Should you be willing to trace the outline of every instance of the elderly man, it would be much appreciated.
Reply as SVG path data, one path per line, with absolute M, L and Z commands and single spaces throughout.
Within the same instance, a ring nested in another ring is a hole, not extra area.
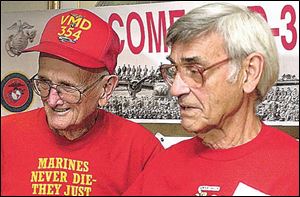
M 265 125 L 258 117 L 255 112 L 255 107 L 263 98 L 278 78 L 278 56 L 273 36 L 269 27 L 263 18 L 258 14 L 252 12 L 246 8 L 224 3 L 211 3 L 194 9 L 179 19 L 169 28 L 167 36 L 167 43 L 171 48 L 171 53 L 168 57 L 170 64 L 161 65 L 161 73 L 170 88 L 170 93 L 178 98 L 181 116 L 181 124 L 186 131 L 195 133 L 195 137 L 177 144 L 168 149 L 157 157 L 151 162 L 125 194 L 126 195 L 196 195 L 201 196 L 258 195 L 299 195 L 299 143 L 289 135 L 275 128 Z
M 59 14 L 50 19 L 46 25 L 38 45 L 25 50 L 24 52 L 36 51 L 40 52 L 38 73 L 31 78 L 31 84 L 35 92 L 41 97 L 44 107 L 27 112 L 6 116 L 1 119 L 1 195 L 73 195 L 121 195 L 135 179 L 153 157 L 164 148 L 151 132 L 139 125 L 98 108 L 106 104 L 118 82 L 118 78 L 114 73 L 120 48 L 118 36 L 109 25 L 89 10 L 77 9 Z

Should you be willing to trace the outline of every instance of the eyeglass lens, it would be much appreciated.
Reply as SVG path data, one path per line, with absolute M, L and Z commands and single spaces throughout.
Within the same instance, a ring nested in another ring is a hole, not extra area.
M 51 84 L 49 82 L 37 79 L 33 79 L 33 88 L 37 94 L 43 98 L 45 98 L 49 96 L 52 87 L 53 88 L 57 91 L 57 92 L 61 99 L 69 103 L 76 103 L 80 101 L 81 95 L 80 91 L 76 88 L 71 86 L 61 85 L 56 85 L 56 87 L 55 87 Z

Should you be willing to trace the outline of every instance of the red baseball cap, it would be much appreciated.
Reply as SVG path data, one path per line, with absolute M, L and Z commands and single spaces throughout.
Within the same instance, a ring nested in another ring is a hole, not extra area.
M 111 26 L 94 13 L 84 9 L 75 9 L 56 15 L 49 20 L 46 25 L 41 36 L 40 43 L 37 45 L 24 50 L 21 52 L 26 52 L 37 51 L 51 54 L 67 60 L 82 67 L 91 68 L 97 68 L 106 67 L 111 74 L 113 73 L 117 63 L 117 58 L 120 51 L 120 41 L 118 36 Z

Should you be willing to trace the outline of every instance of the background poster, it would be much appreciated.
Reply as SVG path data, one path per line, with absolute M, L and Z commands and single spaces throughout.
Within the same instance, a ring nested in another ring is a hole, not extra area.
M 161 77 L 158 69 L 160 64 L 166 62 L 166 57 L 170 51 L 164 44 L 164 37 L 168 27 L 180 17 L 192 9 L 206 2 L 193 2 L 175 2 L 99 7 L 89 9 L 111 24 L 121 39 L 122 51 L 119 57 L 116 72 L 119 76 L 119 84 L 105 109 L 116 114 L 140 123 L 179 123 L 179 111 L 175 98 L 169 96 L 167 87 Z M 278 125 L 299 126 L 299 120 L 299 1 L 289 1 L 263 2 L 257 1 L 237 1 L 232 3 L 245 5 L 263 15 L 272 29 L 278 49 L 280 61 L 280 69 L 279 78 L 275 86 L 271 89 L 266 98 L 257 108 L 257 113 L 267 125 Z M 38 43 L 44 26 L 50 17 L 66 10 L 49 10 L 40 11 L 1 13 L 1 116 L 31 110 L 43 106 L 39 99 L 26 83 L 37 71 L 38 53 L 19 54 L 21 50 L 34 45 Z

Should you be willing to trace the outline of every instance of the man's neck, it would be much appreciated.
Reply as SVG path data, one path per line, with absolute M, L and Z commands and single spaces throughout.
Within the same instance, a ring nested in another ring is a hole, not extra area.
M 244 144 L 250 141 L 257 136 L 261 129 L 261 122 L 255 113 L 254 107 L 255 101 L 252 99 L 250 99 L 245 101 L 234 115 L 227 118 L 222 125 L 218 128 L 214 128 L 207 132 L 203 133 L 198 133 L 197 136 L 203 139 L 203 143 L 213 149 L 226 149 Z

